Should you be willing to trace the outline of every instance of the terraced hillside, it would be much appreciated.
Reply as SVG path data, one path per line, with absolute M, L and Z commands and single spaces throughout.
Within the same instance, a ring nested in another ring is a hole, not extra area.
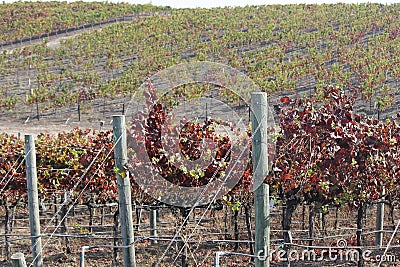
M 396 115 L 397 109 L 400 70 L 399 5 L 362 4 L 358 5 L 337 4 L 333 5 L 294 5 L 252 6 L 233 8 L 195 9 L 159 9 L 149 6 L 140 7 L 123 4 L 57 3 L 20 3 L 0 5 L 3 14 L 2 19 L 15 15 L 23 17 L 28 10 L 43 10 L 34 12 L 36 20 L 23 20 L 24 28 L 17 27 L 9 22 L 2 33 L 3 43 L 17 38 L 21 41 L 33 34 L 51 33 L 74 26 L 78 32 L 69 32 L 55 43 L 45 38 L 39 43 L 30 45 L 27 41 L 12 49 L 4 47 L 0 59 L 0 113 L 5 120 L 22 123 L 37 118 L 52 120 L 57 123 L 79 120 L 78 112 L 86 112 L 92 121 L 108 119 L 110 114 L 123 111 L 137 88 L 148 77 L 158 71 L 178 63 L 205 60 L 227 64 L 247 74 L 265 91 L 278 94 L 318 95 L 325 86 L 333 84 L 349 93 L 354 93 L 359 99 L 359 111 L 370 115 L 384 117 Z M 146 14 L 128 22 L 117 20 L 101 27 L 87 27 L 84 31 L 82 25 L 93 24 L 118 16 L 134 14 L 140 10 Z M 60 16 L 63 10 L 73 10 L 76 17 Z M 33 32 L 38 21 L 42 21 L 43 27 Z

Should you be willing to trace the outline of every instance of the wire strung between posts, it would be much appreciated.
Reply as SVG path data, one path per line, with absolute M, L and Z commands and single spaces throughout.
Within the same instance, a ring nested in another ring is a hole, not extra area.
M 14 168 L 18 161 L 21 159 L 22 155 L 20 155 L 16 161 L 14 161 L 13 165 L 11 167 L 8 172 L 7 172 L 3 178 L 0 182 L 0 186 L 1 185 L 9 174 Z
M 82 151 L 97 152 L 102 151 L 100 150 L 96 150 L 96 149 L 80 147 L 68 146 L 58 146 L 57 149 L 73 149 L 78 151 Z M 44 145 L 44 147 L 50 148 L 54 149 L 54 147 L 50 145 Z
M 85 171 L 81 176 L 78 181 L 73 187 L 70 191 L 66 196 L 66 197 L 62 204 L 61 202 L 60 208 L 53 216 L 49 221 L 45 227 L 45 228 L 49 227 L 49 225 L 55 218 L 59 213 L 60 212 L 62 207 L 66 204 L 70 197 L 71 199 L 72 197 L 73 191 L 77 188 L 83 179 L 89 171 L 91 167 L 97 159 L 104 148 L 106 146 L 103 146 L 103 147 L 98 153 L 85 170 Z M 95 173 L 96 173 L 98 169 L 97 169 Z
M 296 49 L 298 50 L 294 50 L 297 51 L 302 49 Z M 339 21 L 340 23 L 340 20 L 336 20 Z
M 389 249 L 390 245 L 393 240 L 395 235 L 396 235 L 396 231 L 397 232 L 400 225 L 400 220 L 399 220 L 393 233 L 389 241 L 381 258 L 380 259 L 378 266 L 379 267 L 380 267 L 383 261 L 384 257 L 387 253 Z
M 65 218 L 68 214 L 69 212 L 87 187 L 94 176 L 100 168 L 104 163 L 114 149 L 115 145 L 113 147 L 108 153 L 106 157 L 100 165 L 95 171 L 92 176 L 77 197 L 74 202 L 69 208 L 54 230 L 46 241 L 42 247 L 42 251 L 34 258 L 29 266 L 29 267 L 33 266 L 32 265 L 36 260 L 39 255 L 41 255 L 44 248 L 48 243 L 58 229 Z M 89 171 L 91 167 L 97 159 L 102 151 L 104 150 L 105 146 L 105 144 L 102 148 L 96 155 L 78 181 L 70 191 L 68 194 L 66 194 L 65 198 L 59 209 L 50 220 L 45 227 L 47 228 L 49 225 L 56 217 L 61 211 L 64 206 L 68 201 L 68 200 L 72 198 L 72 195 L 75 190 Z M 33 248 L 36 246 L 40 239 L 38 239 L 32 247 Z
M 1 195 L 3 191 L 4 191 L 6 187 L 12 179 L 14 176 L 14 172 L 13 172 L 10 177 L 4 185 L 2 189 L 0 191 L 0 195 Z M 21 154 L 20 156 L 5 176 L 0 183 L 0 186 L 6 178 L 8 174 L 12 171 L 14 167 L 16 162 L 19 162 L 17 161 L 21 158 Z M 26 159 L 26 156 L 24 156 L 24 159 L 20 162 L 15 171 L 16 173 L 20 167 L 21 167 L 23 163 Z M 27 152 L 30 153 L 31 149 Z
M 204 217 L 207 211 L 210 209 L 212 202 L 216 200 L 216 197 L 219 192 L 220 192 L 221 188 L 222 187 L 220 187 L 217 194 L 215 194 L 211 202 L 210 202 L 197 223 L 192 231 L 192 233 L 190 233 L 189 240 L 193 235 L 194 232 L 200 224 L 201 221 Z M 259 131 L 261 125 L 260 123 L 256 129 L 255 129 L 250 138 L 253 139 L 255 132 Z M 174 263 L 175 263 L 178 257 L 182 252 L 183 250 L 183 246 L 176 257 L 175 256 Z M 261 121 L 262 121 L 267 118 L 265 116 L 268 116 L 268 112 L 266 115 L 264 114 L 261 119 L 258 120 Z M 225 180 L 226 181 L 233 169 L 233 167 L 230 172 L 227 176 Z M 246 145 L 246 149 L 248 147 L 250 142 L 249 141 Z M 234 164 L 235 167 L 238 162 L 238 159 Z M 242 151 L 240 156 L 240 158 L 243 153 L 245 149 L 243 150 Z M 200 239 L 197 243 L 199 244 L 200 243 Z M 269 108 L 268 111 L 269 113 Z M 268 108 L 268 105 L 267 106 Z
M 155 238 L 149 237 L 140 237 L 138 238 L 129 244 L 127 245 L 120 245 L 116 246 L 112 245 L 104 245 L 86 246 L 82 246 L 81 249 L 81 256 L 80 258 L 81 262 L 81 266 L 84 266 L 85 252 L 87 250 L 89 250 L 95 248 L 114 248 L 112 249 L 118 248 L 120 249 L 129 248 L 137 243 L 137 242 L 147 240 L 156 240 Z
M 214 196 L 212 200 L 207 206 L 199 220 L 196 224 L 194 228 L 190 234 L 188 240 L 192 237 L 197 228 L 200 224 L 201 220 L 203 219 L 207 212 L 211 207 L 212 203 L 216 200 L 217 195 L 220 191 L 222 188 L 222 186 L 220 186 L 217 193 Z M 174 260 L 174 264 L 182 252 L 184 248 L 185 247 L 182 247 L 176 256 Z M 227 177 L 224 182 L 226 181 L 232 171 L 232 168 L 230 172 L 230 173 L 227 174 Z M 235 167 L 238 161 L 236 161 L 233 165 L 233 167 Z M 243 154 L 244 150 L 241 151 L 240 158 Z M 193 208 L 194 209 L 195 205 Z M 198 242 L 200 242 L 199 240 Z
M 61 225 L 64 220 L 77 201 L 86 189 L 89 184 L 94 176 L 100 168 L 108 158 L 112 151 L 113 151 L 114 147 L 109 152 L 103 161 L 95 171 L 91 177 L 90 178 L 88 182 L 81 191 L 78 195 L 73 203 L 68 209 L 65 214 L 61 219 L 59 224 L 58 224 L 44 244 L 42 248 L 42 250 L 35 258 L 29 266 L 30 267 L 35 261 L 38 256 L 42 253 L 43 249 L 50 241 L 50 240 Z M 78 183 L 74 187 L 66 197 L 60 208 L 52 219 L 60 212 L 62 208 L 68 201 L 71 197 L 73 192 L 84 177 L 87 173 L 90 167 L 94 162 L 97 158 L 97 157 L 104 148 L 106 146 L 103 146 L 103 149 L 99 151 L 99 152 L 96 156 L 96 158 L 92 161 L 87 170 L 82 176 Z M 34 244 L 36 245 L 38 241 Z M 49 225 L 50 221 L 47 225 Z
M 219 171 L 220 167 L 219 165 L 218 167 L 211 177 L 210 182 L 206 185 L 204 189 L 198 197 L 196 201 L 190 210 L 179 228 L 176 232 L 173 238 L 170 242 L 160 258 L 157 262 L 156 265 L 157 267 L 161 262 L 164 257 L 165 257 L 167 252 L 168 252 L 172 245 L 175 241 L 179 234 L 182 230 L 187 221 L 188 221 L 191 214 L 204 195 L 209 186 L 210 186 L 211 182 L 215 180 L 217 172 Z M 220 191 L 222 188 L 222 183 L 221 185 L 218 189 L 217 194 L 215 194 L 212 200 L 213 201 L 215 200 L 216 196 Z M 233 146 L 231 146 L 224 158 L 225 161 L 227 157 L 232 149 Z M 183 246 L 176 257 L 174 261 L 175 262 L 177 258 L 180 254 L 184 247 L 185 246 Z M 229 176 L 230 175 L 227 175 L 224 181 L 225 183 Z M 211 208 L 211 206 L 212 201 L 208 206 L 206 210 L 206 212 L 210 206 Z
M 193 211 L 196 206 L 197 203 L 201 200 L 211 183 L 209 182 L 203 191 L 198 198 L 196 202 L 191 208 L 188 214 L 184 220 L 182 224 L 165 250 L 163 254 L 156 264 L 157 267 L 160 264 L 162 259 L 166 256 L 166 253 L 170 248 L 182 229 L 185 224 L 189 218 L 190 215 Z M 197 228 L 204 217 L 206 213 L 210 208 L 212 204 L 212 202 L 216 200 L 217 194 L 221 191 L 222 187 L 222 184 L 218 189 L 217 193 L 215 194 L 211 202 L 210 202 L 205 210 L 202 215 L 199 221 L 198 221 L 189 238 L 192 237 L 194 232 Z M 239 161 L 238 159 L 233 165 L 233 167 L 230 171 L 226 176 L 224 182 L 226 182 L 232 171 Z M 183 246 L 178 253 L 174 260 L 175 263 L 177 259 L 182 252 L 184 248 L 184 246 Z M 217 172 L 219 168 L 213 174 L 211 181 L 215 179 Z M 243 149 L 240 154 L 238 158 L 241 158 L 243 154 L 245 149 Z M 257 128 L 253 131 L 257 132 L 261 126 L 261 124 L 259 124 Z M 261 121 L 265 118 L 266 114 L 265 114 L 258 120 Z M 244 148 L 248 148 L 250 142 L 247 142 L 246 147 Z M 252 139 L 254 137 L 254 133 L 253 132 L 250 138 Z M 228 152 L 224 159 L 226 159 L 227 155 L 229 155 L 229 153 Z M 243 120 L 241 117 L 240 122 Z M 233 146 L 231 146 L 230 150 L 231 150 Z
M 334 235 L 321 237 L 309 238 L 293 238 L 292 241 L 300 241 L 321 240 L 350 237 L 354 234 L 348 233 L 349 234 Z M 8 242 L 13 242 L 21 240 L 30 239 L 31 237 L 50 236 L 50 234 L 43 234 L 36 236 L 32 236 L 28 234 L 0 234 L 0 236 L 6 236 L 10 237 L 13 236 L 22 237 L 20 238 L 9 239 Z M 107 239 L 110 237 L 97 237 L 84 234 L 54 234 L 54 236 L 59 237 L 87 238 L 102 239 Z M 255 242 L 248 240 L 238 240 L 240 241 L 232 240 L 224 240 L 218 239 L 216 240 L 210 240 L 210 242 Z M 220 233 L 211 233 L 195 234 L 195 236 L 208 236 L 225 235 L 226 232 L 222 232 Z M 281 238 L 276 239 L 270 239 L 271 243 L 277 243 L 282 244 L 284 240 Z M 112 234 L 112 231 L 109 232 L 95 232 L 95 234 L 100 235 Z M 367 246 L 368 249 L 381 249 L 381 246 Z M 271 230 L 271 232 L 278 232 L 280 233 L 285 232 L 289 232 L 289 230 L 275 230 Z M 373 231 L 364 233 L 362 234 L 365 235 L 381 232 L 379 231 Z M 314 247 L 293 243 L 287 244 L 290 245 L 301 246 L 308 247 Z M 156 228 L 162 230 L 169 230 L 174 229 L 169 227 L 167 228 Z M 291 232 L 303 232 L 303 230 L 290 230 Z M 147 232 L 148 230 L 144 229 L 137 232 Z M 390 246 L 390 248 L 396 248 L 400 247 L 400 246 Z M 5 241 L 0 242 L 0 246 L 6 243 Z M 393 233 L 394 231 L 383 231 L 389 233 Z M 327 247 L 320 246 L 317 248 L 325 248 Z M 168 241 L 170 241 L 172 237 L 168 237 Z M 185 243 L 189 243 L 192 241 L 190 240 Z M 194 229 L 194 227 L 191 227 L 190 230 Z M 160 237 L 156 237 L 158 241 Z M 203 241 L 195 241 L 199 243 Z

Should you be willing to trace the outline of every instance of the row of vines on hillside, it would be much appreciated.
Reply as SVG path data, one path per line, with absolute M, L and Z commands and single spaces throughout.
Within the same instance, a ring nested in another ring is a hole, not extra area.
M 65 40 L 55 49 L 48 46 L 46 42 L 5 53 L 0 58 L 0 91 L 2 91 L 1 106 L 6 109 L 30 106 L 39 101 L 42 109 L 77 103 L 81 92 L 87 92 L 98 98 L 110 98 L 120 95 L 132 95 L 145 78 L 160 70 L 181 62 L 205 60 L 225 63 L 246 73 L 268 92 L 273 93 L 284 90 L 321 95 L 324 87 L 330 84 L 334 84 L 349 91 L 358 91 L 360 98 L 369 99 L 372 106 L 377 102 L 381 110 L 394 105 L 400 72 L 392 66 L 398 65 L 400 58 L 397 47 L 400 40 L 397 36 L 399 5 L 387 5 L 368 4 L 352 5 L 339 4 L 335 5 L 298 5 L 203 9 L 172 9 L 166 14 L 156 14 L 128 23 L 118 23 Z
M 109 2 L 70 2 L 72 3 L 52 1 L 54 2 L 24 2 L 4 3 L 0 5 L 0 22 L 3 26 L 0 30 L 0 39 L 4 42 L 17 40 L 47 33 L 57 32 L 62 30 L 87 24 L 104 22 L 110 19 L 125 15 L 130 15 L 145 12 L 153 12 L 162 8 L 150 5 L 132 5 L 124 3 L 117 4 Z
M 294 201 L 296 205 L 304 201 L 311 202 L 317 201 L 321 206 L 331 203 L 335 204 L 348 203 L 355 206 L 381 198 L 381 192 L 385 192 L 386 197 L 398 198 L 396 188 L 399 171 L 397 164 L 399 160 L 399 127 L 396 120 L 388 120 L 384 122 L 363 118 L 353 111 L 353 99 L 332 87 L 324 93 L 326 103 L 322 105 L 314 99 L 290 99 L 286 97 L 281 98 L 280 131 L 277 146 L 278 150 L 274 166 L 266 181 L 282 199 L 289 198 Z M 56 189 L 70 191 L 84 175 L 81 184 L 82 188 L 90 183 L 87 198 L 97 197 L 93 202 L 115 201 L 115 185 L 109 177 L 114 177 L 112 132 L 100 132 L 76 129 L 71 132 L 64 132 L 56 135 L 42 134 L 37 137 L 38 165 L 38 172 L 41 194 L 46 197 L 46 192 Z M 1 148 L 2 201 L 16 201 L 25 195 L 23 141 L 12 135 L 3 134 L 1 140 Z M 211 168 L 198 179 L 186 177 L 190 181 L 180 181 L 179 177 L 171 176 L 171 166 L 164 162 L 162 153 L 156 149 L 161 133 L 157 129 L 165 122 L 165 111 L 158 103 L 150 113 L 148 124 L 148 135 L 132 140 L 146 140 L 147 156 L 159 159 L 155 161 L 161 170 L 166 170 L 166 177 L 175 183 L 190 186 L 194 183 L 206 184 L 214 173 Z M 219 145 L 216 160 L 224 160 L 230 147 L 230 140 L 216 138 L 212 125 L 216 123 L 211 120 L 203 127 L 210 128 L 204 137 L 204 129 L 199 125 L 184 121 L 186 143 L 180 145 L 187 157 L 194 159 L 199 158 L 198 138 L 210 138 Z M 245 192 L 249 188 L 249 172 L 245 172 L 244 182 L 247 186 L 240 185 Z
M 354 99 L 345 95 L 339 90 L 330 86 L 324 93 L 326 103 L 321 106 L 312 100 L 281 98 L 284 105 L 281 121 L 282 132 L 278 140 L 277 151 L 278 156 L 266 181 L 273 189 L 273 193 L 285 202 L 286 206 L 283 213 L 282 226 L 284 233 L 284 241 L 288 246 L 292 243 L 290 232 L 292 216 L 298 206 L 306 203 L 314 206 L 315 212 L 326 212 L 329 206 L 349 206 L 358 210 L 356 240 L 356 244 L 361 254 L 363 221 L 367 206 L 382 201 L 392 205 L 398 194 L 398 188 L 400 181 L 400 126 L 396 120 L 379 121 L 362 117 L 353 110 Z M 361 257 L 359 267 L 363 265 Z
M 342 207 L 347 206 L 358 209 L 357 229 L 361 229 L 366 207 L 381 200 L 391 205 L 399 202 L 400 167 L 400 127 L 397 120 L 378 121 L 360 116 L 353 110 L 354 98 L 347 96 L 333 86 L 324 89 L 324 100 L 318 103 L 315 99 L 282 97 L 280 111 L 280 131 L 277 135 L 277 151 L 272 167 L 265 180 L 271 187 L 271 194 L 285 203 L 282 224 L 285 244 L 291 244 L 290 231 L 292 214 L 298 206 L 306 203 L 312 205 L 317 212 L 324 212 L 331 206 Z M 69 133 L 61 133 L 56 136 L 40 135 L 37 140 L 39 185 L 41 198 L 49 198 L 54 190 L 79 192 L 84 189 L 84 194 L 78 198 L 79 203 L 103 203 L 116 201 L 116 184 L 112 156 L 113 145 L 111 132 L 98 132 L 76 129 Z M 198 141 L 205 137 L 213 140 L 217 145 L 213 159 L 208 167 L 203 171 L 176 168 L 166 156 L 161 145 L 161 127 L 168 118 L 162 105 L 150 103 L 149 118 L 137 117 L 137 122 L 146 124 L 146 131 L 143 136 L 133 136 L 130 142 L 144 141 L 143 154 L 135 156 L 148 156 L 152 159 L 153 167 L 166 179 L 173 183 L 185 186 L 195 186 L 207 184 L 212 177 L 222 175 L 225 167 L 220 162 L 229 163 L 229 154 L 230 140 L 216 135 L 212 130 L 213 121 L 205 122 L 204 126 L 184 121 L 182 137 L 185 141 L 179 147 L 187 158 L 196 159 L 199 155 Z M 17 137 L 4 134 L 1 139 L 1 200 L 4 204 L 26 200 L 26 193 L 23 162 L 23 144 Z M 248 166 L 238 184 L 221 200 L 235 211 L 241 205 L 245 206 L 252 202 L 252 194 L 250 189 L 251 165 L 247 160 Z M 140 203 L 158 203 L 142 191 L 135 183 L 135 175 L 131 175 L 134 201 Z M 362 246 L 361 230 L 357 230 L 357 245 Z M 150 94 L 147 101 L 155 101 Z M 216 168 L 219 164 L 224 168 Z

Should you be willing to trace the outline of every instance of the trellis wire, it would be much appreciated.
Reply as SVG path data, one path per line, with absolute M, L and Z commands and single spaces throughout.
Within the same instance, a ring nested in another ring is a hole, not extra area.
M 14 173 L 12 173 L 10 177 L 4 185 L 2 189 L 1 187 L 0 194 L 2 194 L 2 193 L 7 186 L 9 182 L 13 179 L 14 175 Z M 25 155 L 23 160 L 21 161 L 17 167 L 16 172 L 22 165 L 22 164 L 26 159 L 26 155 Z M 0 184 L 6 179 L 7 175 L 5 176 L 4 176 L 1 183 Z M 11 168 L 8 173 L 12 170 L 14 169 L 12 168 Z M 32 150 L 27 151 L 29 152 Z M 20 159 L 21 155 L 19 158 Z
M 121 137 L 119 139 L 115 141 L 112 148 L 108 153 L 105 158 L 90 178 L 88 182 L 81 191 L 75 199 L 73 205 L 70 206 L 63 217 L 60 221 L 60 222 L 54 230 L 53 232 L 43 245 L 43 248 L 47 245 L 50 240 L 55 233 L 56 230 L 60 227 L 62 222 L 66 217 L 74 205 L 86 189 L 90 182 L 93 178 L 96 173 L 109 157 L 115 147 L 115 144 L 118 143 L 118 142 Z M 100 152 L 104 149 L 105 145 L 103 147 L 89 165 L 85 172 L 78 181 L 70 191 L 69 196 L 67 193 L 67 196 L 60 208 L 59 211 L 61 211 L 61 207 L 66 204 L 70 197 L 72 199 L 72 195 L 78 185 L 82 180 L 87 173 L 94 162 L 100 154 Z M 28 266 L 32 266 L 33 262 L 37 259 L 33 259 L 32 263 Z
M 72 196 L 73 193 L 82 180 L 86 175 L 90 169 L 90 168 L 94 163 L 97 159 L 103 149 L 104 149 L 105 145 L 103 145 L 103 147 L 98 153 L 88 166 L 78 181 L 66 196 L 60 208 L 46 226 L 48 226 L 53 220 L 61 211 L 63 206 L 67 203 Z M 70 207 L 57 226 L 50 237 L 45 241 L 42 247 L 42 249 L 44 249 L 52 237 L 52 236 L 55 232 L 61 225 L 68 213 L 72 208 L 73 207 Z M 81 196 L 82 192 L 85 190 L 89 183 L 88 182 L 78 196 L 74 203 L 76 203 L 77 199 Z M 96 170 L 93 175 L 90 179 L 89 182 L 90 182 L 93 177 L 97 172 L 102 165 L 102 163 Z M 30 267 L 35 261 L 37 257 L 35 257 L 29 266 Z M 113 150 L 111 150 L 110 149 L 109 153 L 106 158 L 106 160 L 112 151 Z M 33 246 L 37 245 L 35 243 Z
M 212 204 L 216 199 L 217 195 L 220 191 L 222 188 L 222 184 L 218 189 L 217 193 L 214 196 L 208 205 L 201 218 L 204 216 L 206 211 L 210 208 Z M 226 182 L 231 173 L 238 163 L 239 161 L 238 159 L 237 161 L 233 163 L 233 166 L 229 173 L 226 176 L 224 182 Z M 262 125 L 263 124 L 259 124 L 249 138 L 250 141 L 254 136 L 255 132 L 259 130 Z M 238 158 L 242 158 L 242 156 L 246 148 L 248 148 L 250 142 L 247 142 L 244 149 L 241 152 Z M 201 200 L 201 198 L 206 191 L 206 190 L 211 183 L 208 183 L 202 193 L 199 197 Z M 182 253 L 183 247 L 181 249 L 176 256 L 174 260 L 174 264 L 181 253 Z M 262 121 L 268 118 L 266 118 L 267 114 L 262 114 L 263 116 L 258 120 Z M 217 172 L 216 170 L 213 174 L 211 181 L 214 180 Z M 193 206 L 187 216 L 188 217 L 195 207 L 197 205 L 193 205 Z M 238 125 L 242 122 L 243 118 L 240 118 Z M 226 154 L 224 160 L 228 157 L 229 153 Z M 195 229 L 198 227 L 199 223 L 197 223 L 195 227 Z M 234 144 L 236 143 L 234 143 L 229 150 L 230 152 Z M 159 260 L 157 264 L 161 263 L 160 262 Z M 169 248 L 167 247 L 166 251 Z M 191 237 L 190 235 L 189 238 Z
M 13 164 L 6 174 L 4 176 L 0 182 L 0 185 L 3 184 L 4 181 L 12 170 L 14 169 L 16 168 L 14 168 L 18 161 L 21 159 L 22 155 L 20 155 L 17 160 L 15 160 Z M 1 189 L 0 193 L 1 195 L 1 193 L 7 185 L 9 181 L 7 181 L 4 187 Z M 20 162 L 20 165 L 17 167 L 16 171 L 18 170 L 21 164 Z
M 249 241 L 246 239 L 235 240 L 219 239 L 211 239 L 207 238 L 205 239 L 201 238 L 201 241 L 205 243 L 219 243 L 223 242 L 224 243 L 228 243 L 228 242 L 233 244 L 238 242 L 243 244 Z M 300 245 L 305 246 L 301 243 L 309 239 L 305 238 L 298 238 L 300 239 L 293 238 L 293 246 Z M 84 238 L 97 239 L 101 240 L 100 236 L 88 236 L 72 235 L 68 236 L 74 236 L 77 238 Z M 324 239 L 340 237 L 348 237 L 352 234 L 339 234 L 337 235 L 331 235 L 324 238 Z M 163 241 L 168 242 L 172 240 L 173 236 L 169 236 L 161 235 L 159 240 Z M 148 231 L 148 223 L 143 223 L 142 231 L 139 232 L 146 232 L 146 228 Z M 278 245 L 282 243 L 283 240 L 273 239 L 273 243 Z M 172 225 L 167 229 L 172 230 L 176 229 L 173 226 L 173 221 L 168 223 Z M 62 237 L 64 234 L 54 234 L 53 238 L 54 237 Z M 293 230 L 292 232 L 301 233 L 305 231 L 299 230 Z M 189 244 L 194 244 L 199 242 L 195 240 L 192 242 L 188 241 Z M 322 245 L 320 246 L 313 246 L 316 248 L 323 248 L 327 246 Z M 347 231 L 354 231 L 355 228 L 346 228 Z M 95 235 L 98 233 L 98 235 L 104 234 L 107 232 L 95 232 Z M 367 246 L 365 248 L 372 249 L 378 247 Z M 282 231 L 280 230 L 274 229 L 275 234 Z M 390 246 L 391 249 L 395 249 L 399 246 Z M 181 241 L 178 237 L 175 241 L 177 242 Z M 277 209 L 279 209 L 283 206 L 276 206 Z M 342 231 L 344 229 L 338 229 L 338 232 Z M 300 243 L 295 242 L 297 239 Z M 168 207 L 163 207 L 168 210 Z M 368 232 L 363 233 L 368 235 Z M 317 237 L 316 239 L 323 240 Z M 189 230 L 194 228 L 192 226 Z M 82 205 L 82 208 L 86 207 Z M 222 231 L 220 234 L 224 234 Z M 108 238 L 105 235 L 104 238 Z M 310 245 L 310 250 L 312 247 Z M 203 235 L 206 237 L 206 234 Z M 245 232 L 242 233 L 245 234 Z
M 399 220 L 396 226 L 395 230 L 390 238 L 390 239 L 387 244 L 383 255 L 386 255 L 393 239 L 399 228 L 400 224 L 400 220 Z M 380 267 L 380 266 L 382 263 L 382 257 L 379 262 L 379 263 L 378 267 Z
M 182 224 L 176 232 L 175 237 L 177 237 L 177 236 L 184 226 L 190 215 L 193 211 L 196 206 L 196 203 L 200 203 L 199 202 L 210 185 L 211 183 L 209 182 L 205 187 L 205 188 L 202 192 L 198 198 L 196 202 L 191 208 L 186 217 L 182 223 Z M 212 200 L 208 205 L 206 209 L 206 211 L 210 208 L 213 201 L 215 201 L 215 198 L 222 188 L 222 186 L 221 185 L 218 189 L 217 194 L 215 194 Z M 160 258 L 156 265 L 158 265 L 165 255 L 168 250 L 169 250 L 173 240 L 171 242 L 165 250 L 163 254 Z M 213 174 L 210 181 L 212 181 L 214 180 L 219 169 L 219 166 L 216 171 Z M 174 263 L 182 251 L 183 247 L 182 248 L 178 253 L 178 254 L 175 258 Z M 230 173 L 227 173 L 226 177 L 224 181 L 225 183 Z M 226 159 L 229 154 L 228 152 L 223 159 L 227 160 Z M 238 161 L 236 161 L 233 167 L 235 167 Z M 242 151 L 239 157 L 243 154 L 243 149 Z M 232 147 L 232 145 L 229 150 L 230 152 Z M 202 216 L 203 217 L 205 213 L 205 211 Z M 233 170 L 231 168 L 230 172 Z

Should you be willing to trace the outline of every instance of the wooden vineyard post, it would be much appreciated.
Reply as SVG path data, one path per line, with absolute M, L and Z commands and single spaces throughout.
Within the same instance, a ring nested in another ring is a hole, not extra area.
M 376 225 L 376 237 L 375 235 L 376 241 L 376 246 L 382 247 L 383 243 L 383 236 L 384 218 L 384 203 L 380 202 L 377 205 Z
M 78 107 L 78 120 L 80 123 L 81 119 L 81 105 L 80 96 L 78 95 L 77 103 L 78 101 L 77 105 L 78 105 L 77 109 Z
M 255 217 L 255 255 L 256 253 L 255 264 L 256 267 L 269 267 L 269 256 L 270 250 L 269 246 L 270 240 L 270 225 L 269 202 L 269 187 L 270 186 L 260 181 L 263 181 L 268 169 L 268 158 L 267 135 L 267 116 L 268 112 L 267 93 L 258 92 L 252 93 L 251 100 L 252 145 L 253 175 L 254 182 L 256 187 L 254 193 Z
M 156 238 L 157 236 L 157 209 L 153 208 L 151 208 L 150 211 L 150 235 L 152 238 Z M 155 244 L 158 242 L 154 239 L 151 239 L 151 244 Z
M 4 234 L 5 240 L 5 253 L 6 259 L 9 259 L 11 253 L 10 248 L 9 236 L 8 235 L 10 232 L 10 209 L 6 202 L 6 204 L 4 206 L 5 210 L 4 227 L 5 227 L 4 230 L 5 236 Z
M 250 254 L 254 254 L 253 242 L 253 238 L 251 226 L 251 217 L 250 219 L 251 213 L 251 206 L 248 204 L 247 203 L 244 207 L 246 222 L 246 226 L 248 235 L 249 245 Z
M 20 252 L 16 253 L 11 256 L 11 261 L 12 267 L 27 267 L 25 259 L 24 254 Z
M 40 118 L 40 114 L 39 103 L 37 97 L 36 98 L 36 105 L 37 119 L 39 122 Z
M 66 236 L 64 238 L 65 242 L 66 252 L 67 254 L 71 254 L 71 248 L 69 239 L 68 234 L 67 221 L 68 207 L 69 203 L 68 199 L 68 195 L 66 191 L 64 191 L 63 204 L 61 208 L 60 218 L 61 222 L 61 229 L 62 233 Z
M 123 248 L 123 257 L 124 267 L 136 267 L 135 257 L 134 238 L 132 216 L 131 188 L 130 184 L 129 173 L 126 168 L 127 160 L 127 141 L 125 120 L 125 116 L 121 115 L 115 115 L 113 118 L 113 126 L 115 147 L 114 151 L 115 165 L 118 188 L 118 195 L 120 219 L 121 223 L 122 245 L 127 247 Z
M 381 247 L 382 247 L 383 243 L 383 238 L 384 218 L 384 207 L 385 203 L 383 202 L 378 202 L 377 206 L 376 223 L 376 224 L 375 245 Z M 381 200 L 385 194 L 385 188 L 381 194 Z
M 33 261 L 33 266 L 38 267 L 43 267 L 42 250 L 42 246 L 41 239 L 39 210 L 38 191 L 37 181 L 36 158 L 35 145 L 33 135 L 25 135 L 25 144 L 26 166 L 27 185 L 28 195 L 29 220 L 31 236 L 32 251 Z

